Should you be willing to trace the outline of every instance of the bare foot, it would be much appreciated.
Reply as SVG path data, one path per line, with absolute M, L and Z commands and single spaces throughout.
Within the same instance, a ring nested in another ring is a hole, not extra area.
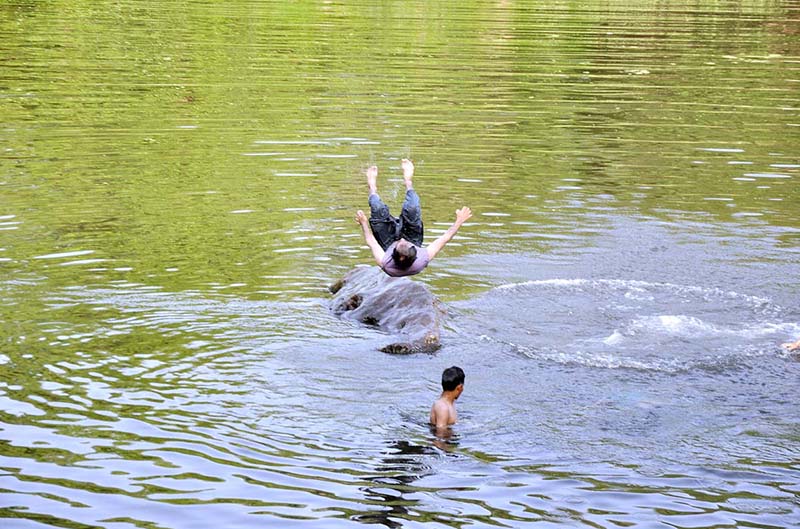
M 411 189 L 413 186 L 412 180 L 414 172 L 414 164 L 408 159 L 402 159 L 401 166 L 403 170 L 403 175 L 405 183 L 407 189 Z
M 367 169 L 366 173 L 368 186 L 369 188 L 370 194 L 377 193 L 377 182 L 378 170 L 377 166 L 373 165 Z

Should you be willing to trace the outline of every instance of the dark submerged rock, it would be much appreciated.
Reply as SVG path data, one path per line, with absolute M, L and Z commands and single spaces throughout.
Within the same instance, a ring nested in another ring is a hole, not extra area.
M 334 296 L 331 303 L 332 311 L 343 318 L 351 319 L 370 326 L 374 326 L 385 332 L 397 336 L 399 341 L 384 346 L 379 350 L 392 354 L 408 354 L 418 352 L 434 352 L 440 347 L 440 325 L 444 312 L 439 302 L 425 285 L 404 277 L 396 278 L 386 275 L 380 268 L 373 266 L 359 266 L 348 272 L 344 277 L 333 284 L 329 289 Z

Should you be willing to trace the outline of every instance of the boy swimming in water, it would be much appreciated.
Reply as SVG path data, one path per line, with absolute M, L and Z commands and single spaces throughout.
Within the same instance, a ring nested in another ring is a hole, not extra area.
M 414 164 L 409 160 L 404 158 L 401 162 L 406 190 L 406 194 L 399 219 L 392 216 L 387 206 L 380 198 L 377 192 L 377 180 L 378 170 L 376 166 L 369 167 L 366 174 L 369 191 L 369 203 L 371 212 L 369 220 L 361 209 L 357 211 L 356 220 L 361 226 L 365 240 L 372 252 L 376 262 L 386 274 L 395 277 L 413 275 L 421 272 L 438 253 L 454 236 L 464 222 L 471 218 L 471 210 L 466 206 L 456 211 L 456 221 L 446 232 L 425 248 L 422 248 L 423 234 L 423 227 L 419 197 L 413 188 Z
M 443 390 L 439 398 L 433 403 L 430 413 L 430 424 L 436 427 L 437 433 L 444 431 L 451 425 L 457 422 L 457 415 L 455 403 L 463 391 L 465 376 L 464 371 L 459 367 L 453 366 L 444 370 L 442 377 L 442 386 Z

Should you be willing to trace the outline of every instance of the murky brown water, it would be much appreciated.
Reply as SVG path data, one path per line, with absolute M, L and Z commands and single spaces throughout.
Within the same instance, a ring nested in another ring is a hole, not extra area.
M 777 345 L 800 336 L 800 186 L 800 5 L 796 2 L 621 3 L 521 2 L 154 2 L 10 1 L 0 5 L 0 510 L 3 527 L 261 527 L 382 525 L 389 527 L 723 527 L 791 527 L 800 517 L 800 415 L 796 401 L 800 363 Z M 376 352 L 388 337 L 331 315 L 325 287 L 355 265 L 371 262 L 352 215 L 367 204 L 363 169 L 378 164 L 382 197 L 397 208 L 402 198 L 399 159 L 415 160 L 429 242 L 451 224 L 455 208 L 469 204 L 476 215 L 418 279 L 428 285 L 449 310 L 438 354 L 397 357 Z M 425 425 L 443 367 L 461 364 L 468 376 L 453 437 L 444 444 Z

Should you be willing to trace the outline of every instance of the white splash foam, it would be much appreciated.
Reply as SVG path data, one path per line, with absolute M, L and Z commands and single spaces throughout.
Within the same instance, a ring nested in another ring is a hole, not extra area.
M 625 338 L 619 331 L 615 330 L 610 336 L 606 337 L 603 341 L 604 344 L 609 346 L 616 345 L 620 344 Z
M 755 304 L 772 303 L 771 299 L 757 296 L 753 296 L 732 291 L 728 291 L 717 288 L 713 288 L 667 283 L 614 279 L 585 279 L 577 278 L 569 279 L 556 278 L 541 280 L 532 280 L 496 286 L 493 290 L 511 290 L 520 288 L 540 286 L 549 287 L 608 287 L 627 290 L 642 293 L 654 290 L 666 290 L 676 294 L 691 294 L 739 299 Z

